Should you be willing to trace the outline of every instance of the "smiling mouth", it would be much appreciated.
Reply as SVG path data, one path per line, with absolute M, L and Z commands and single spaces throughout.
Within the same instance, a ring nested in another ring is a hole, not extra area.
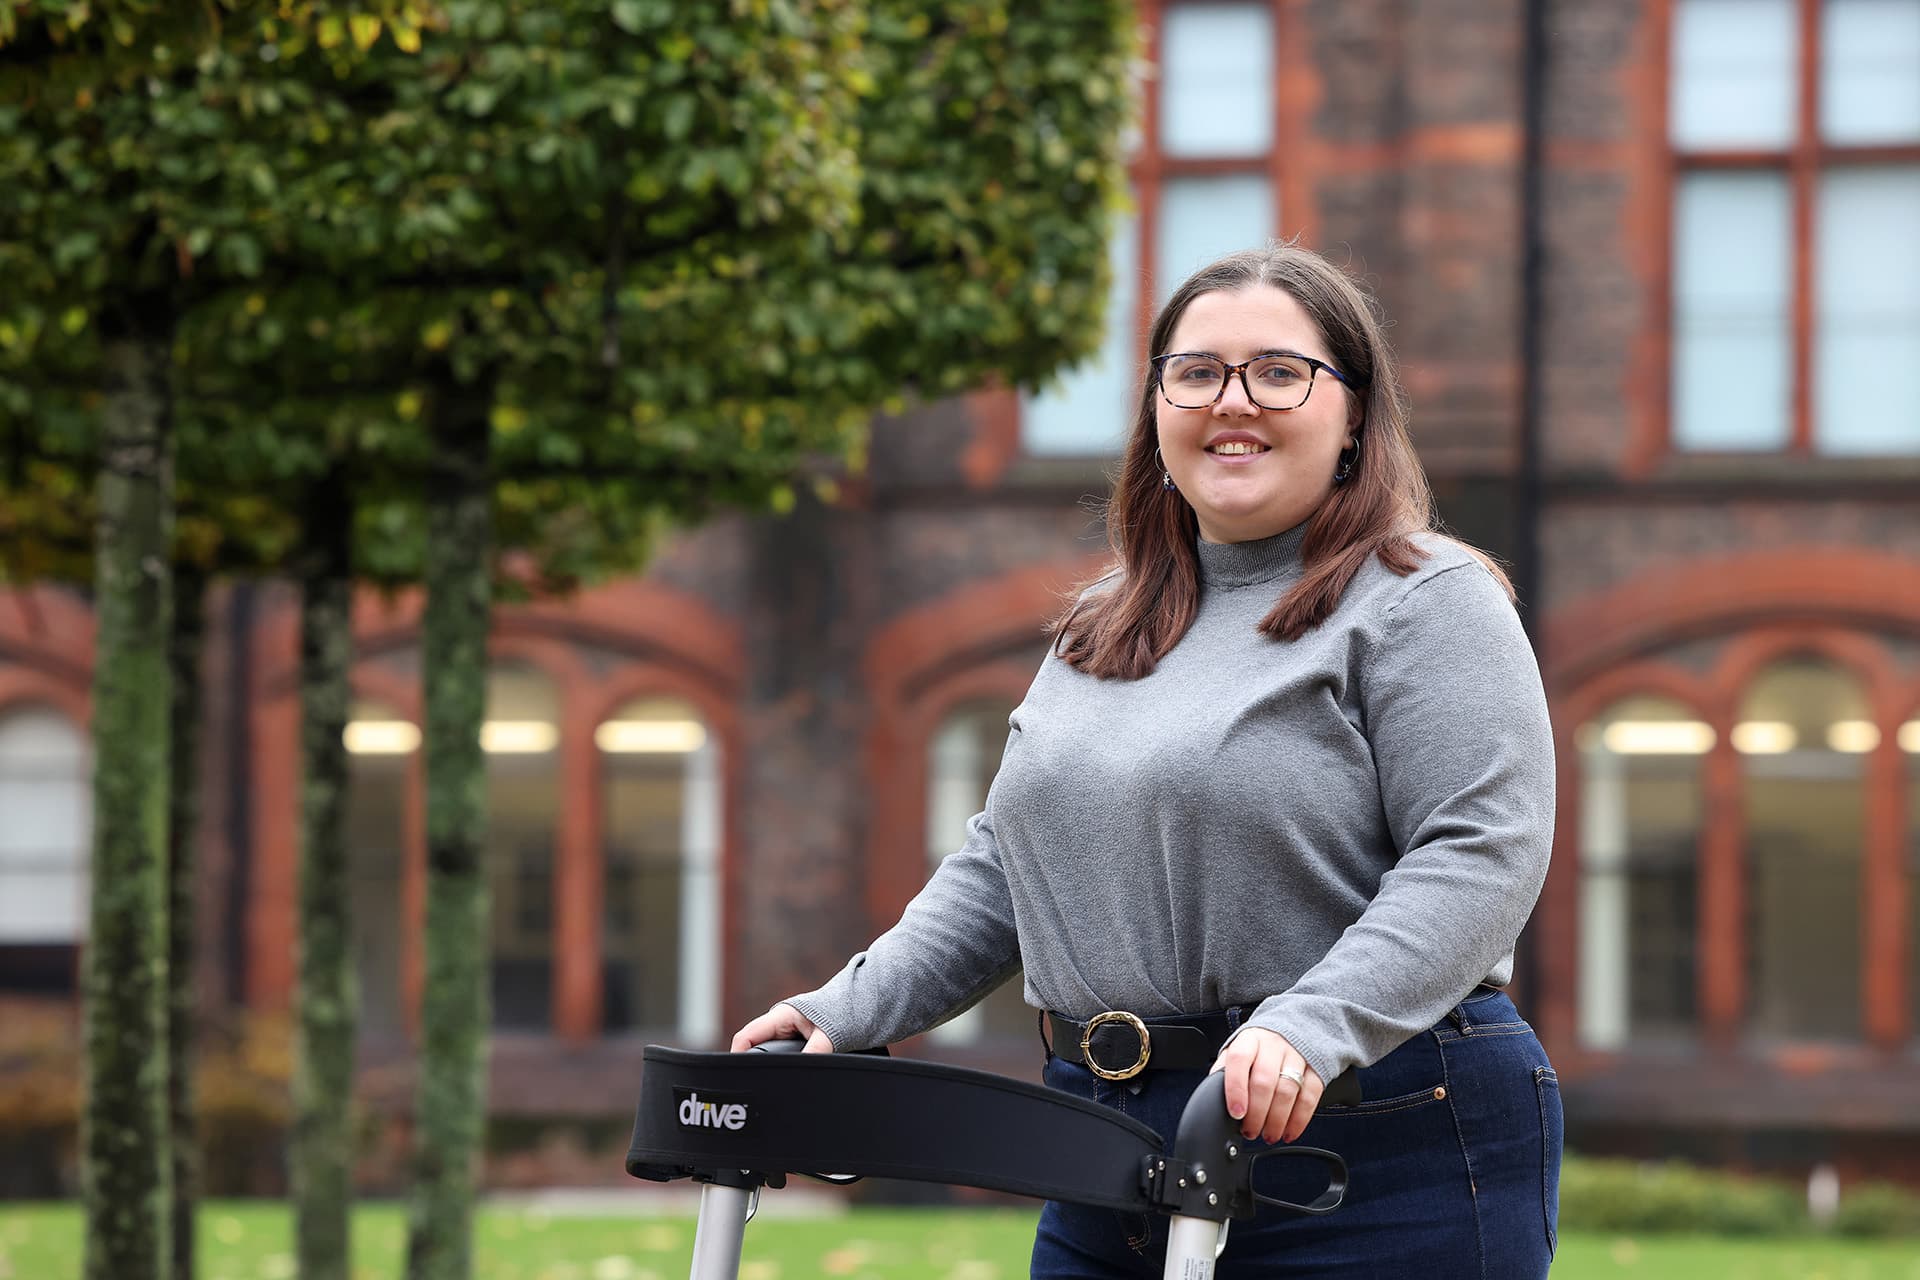
M 1246 441 L 1229 441 L 1207 447 L 1205 451 L 1216 456 L 1243 456 L 1264 453 L 1270 451 L 1270 446 Z

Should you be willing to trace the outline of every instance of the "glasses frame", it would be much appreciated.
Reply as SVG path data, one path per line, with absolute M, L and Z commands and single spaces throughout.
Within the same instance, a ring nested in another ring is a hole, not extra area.
M 1234 376 L 1238 374 L 1247 400 L 1258 407 L 1271 412 L 1289 412 L 1304 406 L 1310 397 L 1319 371 L 1324 371 L 1345 386 L 1352 388 L 1356 385 L 1331 365 L 1316 358 L 1292 351 L 1270 351 L 1243 362 L 1232 365 L 1209 353 L 1197 352 L 1169 352 L 1152 358 L 1155 387 L 1170 406 L 1181 409 L 1209 410 L 1217 406 Z M 1308 386 L 1300 401 L 1285 408 L 1278 408 L 1259 401 L 1253 394 L 1246 375 L 1251 364 L 1278 356 L 1305 362 L 1310 368 Z M 1225 371 L 1214 399 L 1206 405 L 1182 405 L 1174 402 L 1164 386 L 1164 362 L 1180 356 L 1211 359 L 1222 365 Z

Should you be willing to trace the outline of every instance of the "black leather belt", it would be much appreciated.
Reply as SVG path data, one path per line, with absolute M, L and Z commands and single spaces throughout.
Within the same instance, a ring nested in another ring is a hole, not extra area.
M 1121 1082 L 1153 1069 L 1208 1070 L 1231 1033 L 1225 1012 L 1148 1022 L 1127 1011 L 1106 1011 L 1080 1023 L 1050 1011 L 1046 1014 L 1053 1053 L 1068 1062 L 1084 1065 L 1098 1077 Z

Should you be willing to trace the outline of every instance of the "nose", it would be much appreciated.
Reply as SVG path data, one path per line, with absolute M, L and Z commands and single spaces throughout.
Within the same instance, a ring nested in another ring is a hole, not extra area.
M 1213 411 L 1216 415 L 1232 417 L 1254 416 L 1260 412 L 1260 407 L 1251 400 L 1245 381 L 1245 370 L 1238 370 L 1227 377 L 1219 399 L 1215 403 Z

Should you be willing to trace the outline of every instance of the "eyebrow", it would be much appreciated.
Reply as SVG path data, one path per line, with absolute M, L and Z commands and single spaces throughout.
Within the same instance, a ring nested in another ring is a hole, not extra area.
M 1259 359 L 1272 356 L 1286 356 L 1313 359 L 1303 352 L 1286 348 L 1271 347 L 1255 353 L 1250 359 Z M 1188 354 L 1205 355 L 1229 363 L 1223 355 L 1216 351 L 1204 348 L 1175 354 Z

